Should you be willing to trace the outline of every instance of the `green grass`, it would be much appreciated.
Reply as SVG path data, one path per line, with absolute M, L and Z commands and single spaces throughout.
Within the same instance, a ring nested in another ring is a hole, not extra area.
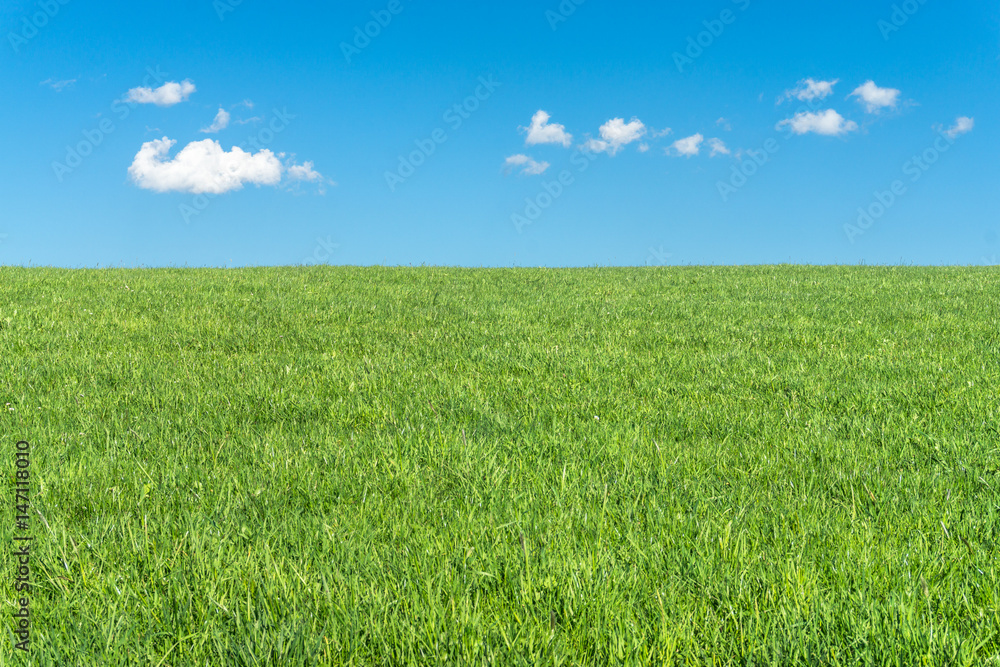
M 787 267 L 554 270 L 389 269 L 103 270 L 0 269 L 0 423 L 8 482 L 0 540 L 12 544 L 15 440 L 33 444 L 33 643 L 29 657 L 13 652 L 14 563 L 4 558 L 2 664 L 75 665 L 670 665 L 1000 665 L 1000 590 L 997 562 L 1000 526 L 1000 274 L 993 268 L 811 268 Z

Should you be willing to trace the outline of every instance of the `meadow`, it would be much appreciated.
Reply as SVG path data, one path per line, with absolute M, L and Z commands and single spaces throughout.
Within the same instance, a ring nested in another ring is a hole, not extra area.
M 0 665 L 1000 665 L 1000 431 L 1000 272 L 990 268 L 772 266 L 592 269 L 333 268 L 102 270 L 0 268 L 0 420 L 7 483 L 0 539 L 11 550 L 15 531 L 15 442 L 31 441 L 32 643 L 28 654 L 14 650 L 15 562 L 9 554 L 0 570 L 4 623 Z

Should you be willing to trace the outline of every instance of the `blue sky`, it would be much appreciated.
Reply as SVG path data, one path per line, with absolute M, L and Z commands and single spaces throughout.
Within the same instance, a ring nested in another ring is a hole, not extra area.
M 0 5 L 0 108 L 6 156 L 1 163 L 0 264 L 78 266 L 228 266 L 312 263 L 495 266 L 808 263 L 813 264 L 996 264 L 1000 255 L 1000 192 L 997 188 L 1000 8 L 996 2 L 840 0 L 793 3 L 744 0 L 666 3 L 581 0 L 487 3 L 393 0 L 320 4 L 250 0 L 184 0 L 167 3 L 97 3 L 90 0 L 11 0 Z

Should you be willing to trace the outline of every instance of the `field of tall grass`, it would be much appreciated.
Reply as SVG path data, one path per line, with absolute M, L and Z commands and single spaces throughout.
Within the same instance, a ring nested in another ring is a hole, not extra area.
M 0 665 L 1000 665 L 1000 431 L 1000 271 L 986 268 L 740 268 L 546 269 L 314 268 L 215 270 L 69 270 L 0 268 L 0 421 L 7 486 L 0 540 L 11 549 L 15 532 L 15 442 L 31 442 L 32 623 L 30 653 L 15 650 L 15 561 L 8 556 L 0 575 L 5 620 Z

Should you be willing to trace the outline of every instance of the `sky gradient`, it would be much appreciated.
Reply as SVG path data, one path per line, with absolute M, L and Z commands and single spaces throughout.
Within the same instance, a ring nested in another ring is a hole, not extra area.
M 0 6 L 0 109 L 7 155 L 1 164 L 0 264 L 56 266 L 230 266 L 320 263 L 363 265 L 564 266 L 672 264 L 1000 264 L 1000 192 L 996 189 L 1000 52 L 1000 5 L 994 2 L 886 1 L 619 3 L 590 0 L 487 3 L 394 0 L 316 4 L 242 0 L 184 0 L 168 3 L 96 3 L 89 0 L 9 1 Z

